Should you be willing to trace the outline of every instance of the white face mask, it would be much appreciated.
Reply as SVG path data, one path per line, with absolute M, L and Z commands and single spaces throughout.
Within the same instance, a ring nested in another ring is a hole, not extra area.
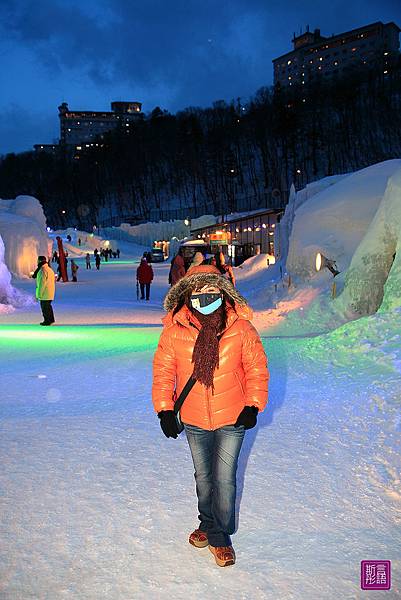
M 202 314 L 207 315 L 212 313 L 218 309 L 222 304 L 222 296 L 218 293 L 203 293 L 199 294 L 195 294 L 191 296 L 191 306 Z

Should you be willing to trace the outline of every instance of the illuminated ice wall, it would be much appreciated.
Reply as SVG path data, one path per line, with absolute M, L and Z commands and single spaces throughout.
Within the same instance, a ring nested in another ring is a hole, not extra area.
M 10 271 L 17 277 L 29 277 L 30 273 L 36 269 L 38 255 L 50 256 L 51 250 L 51 242 L 48 237 L 46 227 L 46 219 L 41 205 L 37 199 L 31 196 L 25 196 L 21 195 L 13 200 L 0 200 L 0 234 L 3 240 L 5 248 L 5 263 Z

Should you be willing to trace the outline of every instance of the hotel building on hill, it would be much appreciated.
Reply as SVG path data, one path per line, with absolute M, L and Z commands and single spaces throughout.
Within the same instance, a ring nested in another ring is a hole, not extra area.
M 374 70 L 386 75 L 391 71 L 391 67 L 400 60 L 399 41 L 400 28 L 393 22 L 386 23 L 376 22 L 369 25 L 329 37 L 322 36 L 319 28 L 310 33 L 308 26 L 306 32 L 293 37 L 293 50 L 273 60 L 274 74 L 274 83 L 286 88 L 296 85 L 305 85 L 322 79 L 327 81 L 331 81 L 365 71 Z
M 112 111 L 99 112 L 95 111 L 71 111 L 65 101 L 58 107 L 60 122 L 60 145 L 65 146 L 73 146 L 89 144 L 98 136 L 102 137 L 103 134 L 114 129 L 119 126 L 129 129 L 142 114 L 141 110 L 143 105 L 139 102 L 112 102 L 111 107 Z

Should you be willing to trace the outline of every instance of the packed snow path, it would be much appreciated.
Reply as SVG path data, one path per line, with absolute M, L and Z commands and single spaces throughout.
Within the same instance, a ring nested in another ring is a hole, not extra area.
M 194 549 L 186 540 L 198 521 L 192 462 L 184 433 L 176 440 L 164 438 L 150 400 L 152 356 L 160 333 L 161 301 L 166 289 L 167 265 L 155 265 L 156 279 L 149 304 L 135 300 L 133 263 L 110 263 L 88 274 L 81 265 L 78 284 L 58 284 L 55 308 L 57 327 L 39 328 L 40 308 L 1 316 L 0 338 L 1 366 L 1 522 L 0 599 L 5 600 L 102 600 L 158 599 L 167 597 L 199 599 L 344 600 L 383 598 L 381 593 L 360 590 L 360 560 L 389 558 L 392 562 L 392 589 L 385 596 L 394 600 L 401 595 L 400 529 L 401 511 L 399 444 L 400 430 L 400 320 L 383 317 L 379 328 L 386 328 L 395 349 L 381 360 L 369 339 L 369 319 L 365 320 L 365 344 L 372 352 L 355 352 L 358 341 L 350 328 L 346 333 L 351 340 L 347 347 L 339 334 L 314 338 L 264 339 L 271 375 L 269 404 L 256 429 L 247 432 L 241 455 L 238 477 L 239 530 L 232 538 L 237 555 L 236 566 L 225 569 L 217 567 L 208 549 Z M 18 286 L 32 290 L 33 281 Z

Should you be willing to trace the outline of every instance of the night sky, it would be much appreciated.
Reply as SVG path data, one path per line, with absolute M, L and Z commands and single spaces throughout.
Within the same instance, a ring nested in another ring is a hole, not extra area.
M 73 110 L 110 110 L 110 102 L 114 100 L 142 101 L 145 114 L 158 105 L 172 112 L 191 106 L 205 107 L 220 99 L 229 100 L 240 97 L 244 102 L 259 88 L 272 83 L 272 59 L 291 50 L 291 35 L 309 25 L 311 30 L 319 27 L 323 36 L 338 33 L 376 21 L 394 21 L 401 26 L 401 0 L 242 0 L 186 0 L 171 2 L 159 0 L 37 0 L 0 0 L 0 153 L 17 152 L 32 149 L 33 144 L 57 141 L 59 133 L 58 105 L 65 100 Z

